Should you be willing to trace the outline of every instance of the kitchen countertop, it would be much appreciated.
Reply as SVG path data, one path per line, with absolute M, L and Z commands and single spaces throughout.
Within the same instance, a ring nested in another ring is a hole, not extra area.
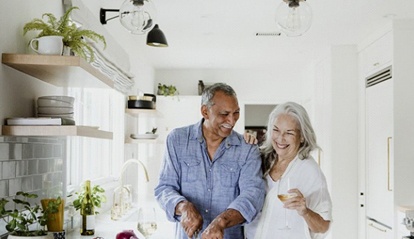
M 131 212 L 130 212 L 121 219 L 116 221 L 110 219 L 110 213 L 106 213 L 100 214 L 96 217 L 95 235 L 89 236 L 84 236 L 80 235 L 79 229 L 69 233 L 66 235 L 66 239 L 92 239 L 98 237 L 106 239 L 115 239 L 117 234 L 122 231 L 127 230 L 133 230 L 139 239 L 144 239 L 144 236 L 138 232 L 137 227 L 137 221 L 133 219 L 136 217 L 136 210 Z M 163 218 L 157 217 L 157 231 L 152 235 L 151 239 L 170 239 L 174 237 L 174 233 L 175 231 L 174 227 L 174 223 L 167 221 L 164 216 Z

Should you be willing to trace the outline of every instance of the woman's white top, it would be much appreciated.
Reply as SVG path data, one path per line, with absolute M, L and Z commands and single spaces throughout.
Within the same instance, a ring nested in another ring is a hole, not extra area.
M 325 220 L 332 221 L 332 205 L 325 177 L 319 166 L 312 157 L 302 160 L 297 157 L 291 161 L 281 178 L 276 182 L 268 175 L 266 176 L 267 186 L 266 190 L 267 194 L 262 211 L 250 224 L 245 224 L 245 239 L 284 239 L 288 238 L 293 239 L 318 239 L 325 238 L 328 232 L 324 233 L 316 233 L 310 232 L 305 220 L 294 210 L 286 209 L 286 216 L 290 230 L 280 230 L 286 225 L 285 220 L 285 209 L 282 202 L 277 198 L 279 183 L 289 177 L 290 188 L 297 188 L 305 196 L 307 207 L 319 215 Z

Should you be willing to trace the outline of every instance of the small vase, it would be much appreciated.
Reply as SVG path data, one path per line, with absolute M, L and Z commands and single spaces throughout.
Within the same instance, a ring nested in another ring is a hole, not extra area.
M 47 228 L 49 232 L 59 232 L 63 231 L 64 217 L 64 200 L 62 199 L 60 205 L 59 203 L 58 212 L 49 214 L 47 220 Z M 42 207 L 45 211 L 49 203 L 50 200 L 54 201 L 57 199 L 42 199 L 41 202 Z

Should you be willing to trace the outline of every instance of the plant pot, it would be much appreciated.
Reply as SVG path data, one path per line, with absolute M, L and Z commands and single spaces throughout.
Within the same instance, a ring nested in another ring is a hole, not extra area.
M 64 217 L 64 201 L 62 198 L 61 202 L 58 207 L 58 212 L 48 214 L 47 221 L 47 230 L 50 232 L 61 232 L 63 231 Z M 42 199 L 41 202 L 43 210 L 46 210 L 49 204 L 49 201 L 56 201 L 56 199 Z
M 12 235 L 8 235 L 7 239 L 29 239 L 27 238 L 34 239 L 50 239 L 50 236 L 46 234 L 47 235 L 39 236 L 20 236 Z
M 62 55 L 65 56 L 74 56 L 75 54 L 69 46 L 64 45 L 63 48 Z

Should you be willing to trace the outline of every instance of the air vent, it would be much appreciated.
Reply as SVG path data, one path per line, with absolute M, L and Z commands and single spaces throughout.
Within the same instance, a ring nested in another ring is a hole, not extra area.
M 279 36 L 282 34 L 279 32 L 259 32 L 254 35 L 258 36 Z
M 366 88 L 368 88 L 377 84 L 383 82 L 392 78 L 392 67 L 390 66 L 366 78 Z

